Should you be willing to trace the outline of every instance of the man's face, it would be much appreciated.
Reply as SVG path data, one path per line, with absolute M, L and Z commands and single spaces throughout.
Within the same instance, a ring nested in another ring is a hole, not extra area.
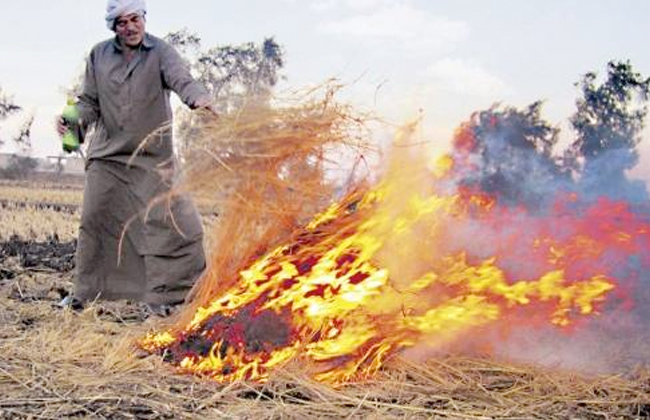
M 134 13 L 122 16 L 121 16 L 116 20 L 115 27 L 115 33 L 122 44 L 128 47 L 135 48 L 142 42 L 145 31 L 145 19 L 138 13 Z

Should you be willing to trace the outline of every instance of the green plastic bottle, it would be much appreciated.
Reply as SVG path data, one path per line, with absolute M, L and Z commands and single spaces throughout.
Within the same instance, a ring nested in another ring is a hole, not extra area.
M 67 105 L 63 108 L 62 117 L 65 122 L 67 129 L 62 138 L 62 142 L 63 150 L 68 153 L 76 151 L 80 148 L 79 127 L 79 111 L 73 99 L 67 99 Z

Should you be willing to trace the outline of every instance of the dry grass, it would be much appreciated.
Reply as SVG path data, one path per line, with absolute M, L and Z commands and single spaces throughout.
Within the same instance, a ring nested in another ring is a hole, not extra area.
M 123 419 L 171 418 L 186 419 L 219 418 L 248 419 L 275 418 L 357 418 L 548 419 L 641 419 L 650 417 L 650 376 L 647 371 L 628 376 L 588 377 L 529 366 L 501 363 L 491 360 L 443 357 L 420 364 L 399 358 L 392 359 L 377 377 L 366 383 L 349 384 L 337 390 L 313 381 L 302 374 L 298 362 L 280 371 L 265 385 L 242 383 L 222 385 L 199 378 L 178 374 L 156 357 L 141 357 L 133 350 L 133 341 L 155 325 L 155 321 L 137 322 L 138 306 L 122 302 L 98 304 L 80 313 L 53 309 L 53 285 L 65 286 L 69 276 L 58 277 L 40 273 L 24 273 L 16 279 L 0 283 L 0 406 L 0 418 L 100 418 Z
M 58 184 L 50 183 L 0 180 L 0 240 L 6 240 L 14 234 L 24 239 L 42 241 L 46 240 L 48 235 L 57 235 L 63 241 L 68 241 L 76 238 L 80 217 L 80 207 L 82 199 L 82 188 L 78 185 L 62 183 Z
M 60 241 L 66 242 L 76 239 L 81 215 L 82 190 L 75 186 L 56 186 L 36 183 L 30 187 L 25 183 L 0 182 L 0 241 L 5 241 L 15 235 L 22 239 L 43 242 L 53 235 L 57 235 Z M 205 231 L 209 231 L 218 218 L 218 212 L 211 205 L 199 202 L 198 206 L 201 212 L 203 226 Z M 212 243 L 206 242 L 207 249 L 212 249 Z
M 80 212 L 78 208 L 70 208 L 32 203 L 28 202 L 0 202 L 0 240 L 6 240 L 15 235 L 22 238 L 40 241 L 46 240 L 49 235 L 57 235 L 61 241 L 69 241 L 76 238 L 80 219 Z
M 50 206 L 54 207 L 59 206 L 63 208 L 77 207 L 81 204 L 82 198 L 82 186 L 78 185 L 62 183 L 63 184 L 48 183 L 9 181 L 0 181 L 0 200 L 7 202 L 15 202 L 26 203 L 43 206 Z

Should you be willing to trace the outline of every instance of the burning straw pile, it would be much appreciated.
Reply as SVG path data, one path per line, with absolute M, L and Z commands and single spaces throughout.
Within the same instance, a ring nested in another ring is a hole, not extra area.
M 216 121 L 205 115 L 196 115 L 183 181 L 174 193 L 188 193 L 214 204 L 221 218 L 214 230 L 208 270 L 193 292 L 188 308 L 169 324 L 135 322 L 133 304 L 98 304 L 77 315 L 67 312 L 53 313 L 46 300 L 28 304 L 15 297 L 43 286 L 44 278 L 20 279 L 2 290 L 0 341 L 3 358 L 0 362 L 0 414 L 8 418 L 36 417 L 177 418 L 461 418 L 474 419 L 557 418 L 647 418 L 650 414 L 650 377 L 643 369 L 627 369 L 624 376 L 586 376 L 503 362 L 511 337 L 549 337 L 553 344 L 579 337 L 579 331 L 593 331 L 592 320 L 608 315 L 610 300 L 625 301 L 620 266 L 632 253 L 645 265 L 648 224 L 619 204 L 596 211 L 573 197 L 544 216 L 502 207 L 489 195 L 460 189 L 453 181 L 463 157 L 449 155 L 433 166 L 412 143 L 414 126 L 405 127 L 398 137 L 381 182 L 371 185 L 355 172 L 371 153 L 363 120 L 333 101 L 330 91 L 322 98 L 274 108 L 251 108 Z

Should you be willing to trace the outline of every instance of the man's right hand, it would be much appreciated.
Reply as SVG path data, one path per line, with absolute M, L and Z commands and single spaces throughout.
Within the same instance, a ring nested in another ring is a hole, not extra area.
M 64 137 L 63 136 L 68 129 L 68 128 L 63 117 L 59 115 L 56 120 L 56 130 L 60 137 Z

